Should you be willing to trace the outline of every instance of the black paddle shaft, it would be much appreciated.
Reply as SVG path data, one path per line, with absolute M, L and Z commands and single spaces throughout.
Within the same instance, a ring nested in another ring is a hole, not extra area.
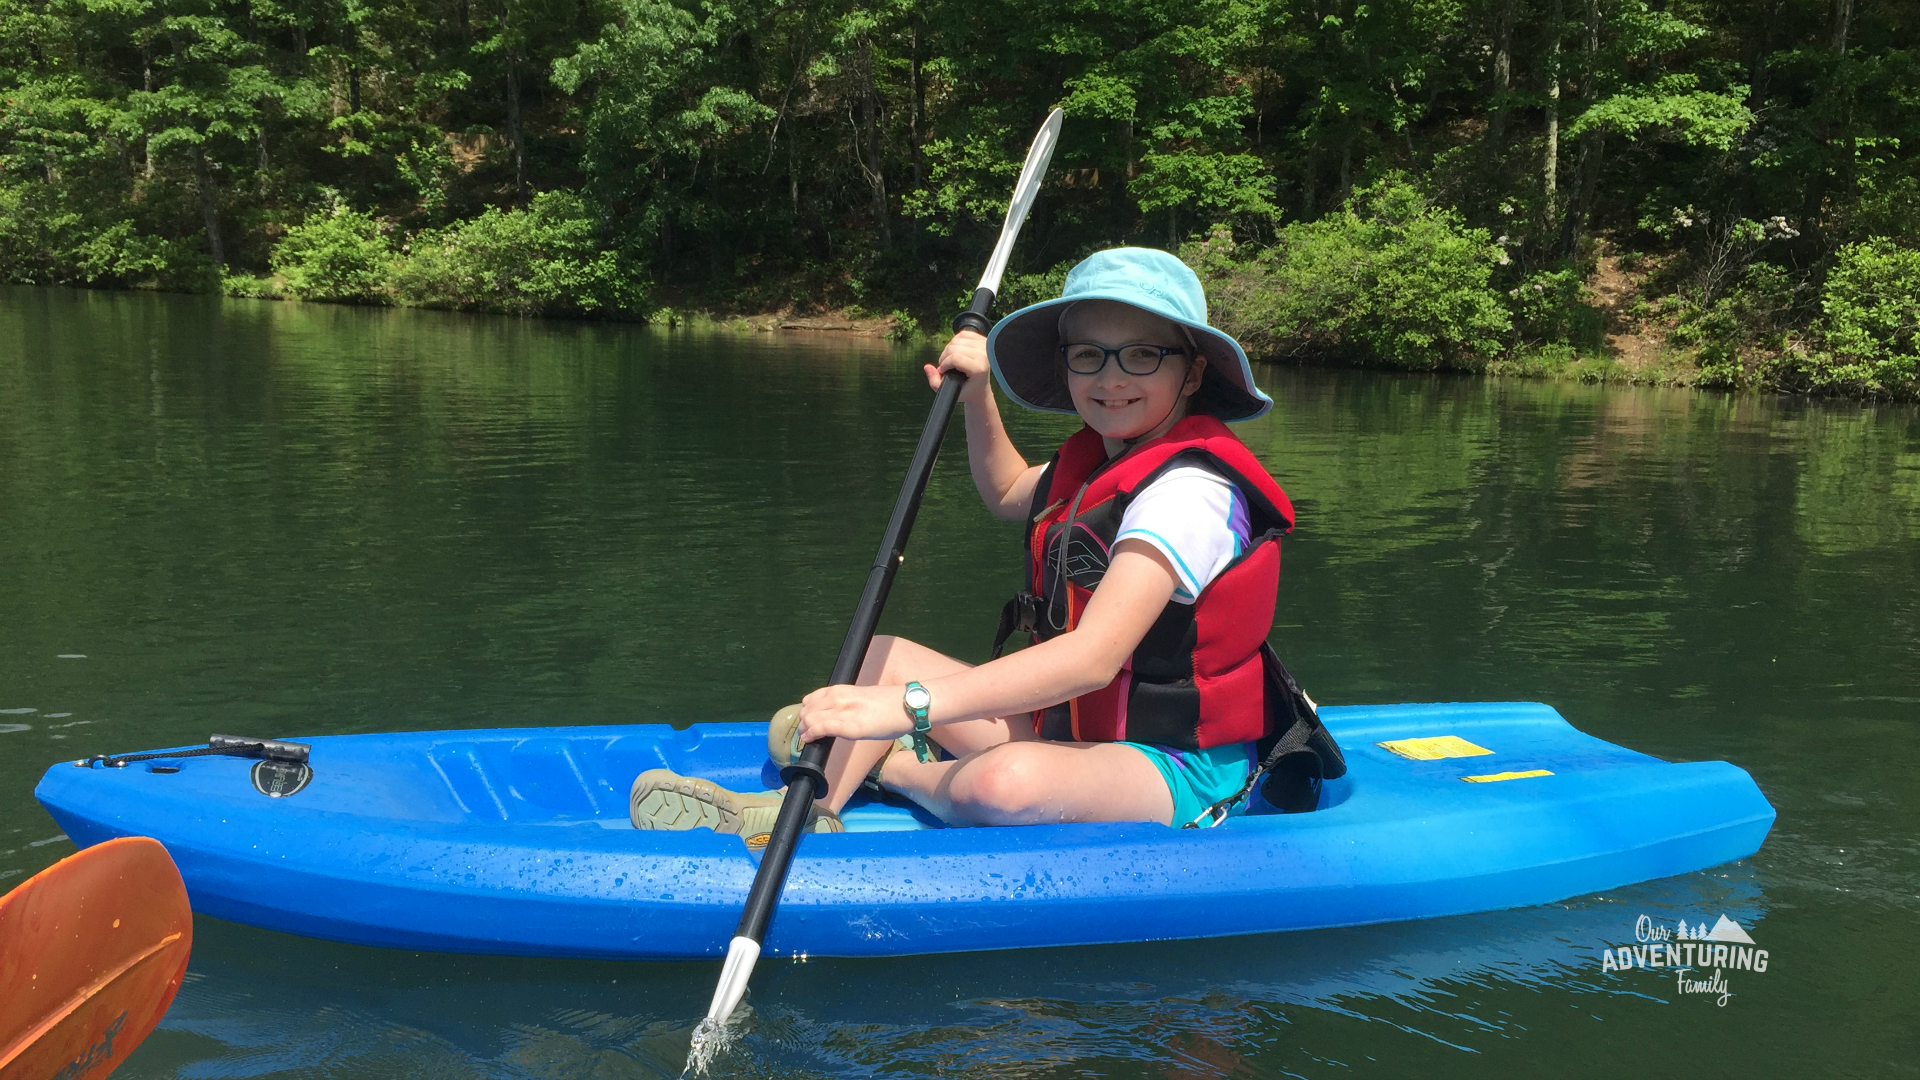
M 829 685 L 853 684 L 859 674 L 892 583 L 900 565 L 930 475 L 966 376 L 950 370 L 938 391 L 832 673 Z M 781 770 L 788 787 L 735 934 L 761 942 L 784 883 L 797 842 L 813 802 L 825 789 L 824 765 L 835 740 L 828 738 L 806 744 L 798 761 Z M 969 309 L 955 319 L 955 329 L 976 329 L 994 296 L 989 290 L 978 290 Z

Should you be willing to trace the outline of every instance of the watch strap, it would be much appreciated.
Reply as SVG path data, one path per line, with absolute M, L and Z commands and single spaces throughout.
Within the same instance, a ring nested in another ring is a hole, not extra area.
M 911 734 L 913 750 L 918 760 L 924 763 L 934 760 L 936 755 L 927 737 L 931 729 L 930 715 L 931 693 L 918 681 L 908 681 L 903 698 L 903 708 L 914 725 Z M 928 705 L 917 709 L 906 704 L 905 696 L 916 690 L 925 695 Z

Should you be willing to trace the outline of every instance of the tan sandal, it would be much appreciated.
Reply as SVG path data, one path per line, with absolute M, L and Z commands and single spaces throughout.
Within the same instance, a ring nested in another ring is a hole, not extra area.
M 750 847 L 763 846 L 776 820 L 783 798 L 783 791 L 750 793 L 735 792 L 703 778 L 682 776 L 666 769 L 652 769 L 639 774 L 630 791 L 630 820 L 637 830 L 687 830 L 706 827 L 716 832 L 742 835 Z M 836 833 L 846 831 L 840 817 L 816 803 L 802 831 L 812 833 Z
M 798 761 L 803 747 L 799 739 L 799 715 L 800 705 L 796 703 L 783 707 L 770 718 L 767 738 L 769 759 L 776 765 L 783 768 Z
M 911 752 L 913 748 L 911 735 L 903 735 L 892 742 L 862 781 L 862 788 L 874 794 L 884 794 L 886 790 L 880 778 L 885 767 L 895 753 L 903 749 Z

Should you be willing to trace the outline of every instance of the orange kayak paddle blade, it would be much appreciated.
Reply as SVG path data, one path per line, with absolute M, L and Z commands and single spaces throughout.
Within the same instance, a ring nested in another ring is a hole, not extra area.
M 188 963 L 192 934 L 191 911 L 181 875 L 162 844 L 146 837 L 110 839 L 62 860 L 0 898 L 0 1066 L 0 1080 L 100 1080 L 120 1064 L 159 1023 L 180 987 Z

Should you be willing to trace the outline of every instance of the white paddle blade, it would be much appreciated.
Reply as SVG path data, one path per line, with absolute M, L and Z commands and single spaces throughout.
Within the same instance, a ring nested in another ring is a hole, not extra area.
M 749 980 L 761 951 L 761 944 L 748 937 L 736 936 L 731 941 L 720 977 L 706 1019 L 723 1024 L 744 997 Z
M 748 937 L 736 936 L 731 940 L 721 976 L 706 1018 L 697 1025 L 691 1037 L 686 1065 L 681 1077 L 707 1077 L 712 1062 L 729 1048 L 733 1031 L 730 1022 L 732 1015 L 745 995 L 750 977 L 761 950 L 761 944 Z
M 1063 123 L 1063 111 L 1056 108 L 1050 114 L 1037 132 L 1024 161 L 995 249 L 978 286 L 997 294 L 1014 243 L 1030 210 L 1049 165 Z

